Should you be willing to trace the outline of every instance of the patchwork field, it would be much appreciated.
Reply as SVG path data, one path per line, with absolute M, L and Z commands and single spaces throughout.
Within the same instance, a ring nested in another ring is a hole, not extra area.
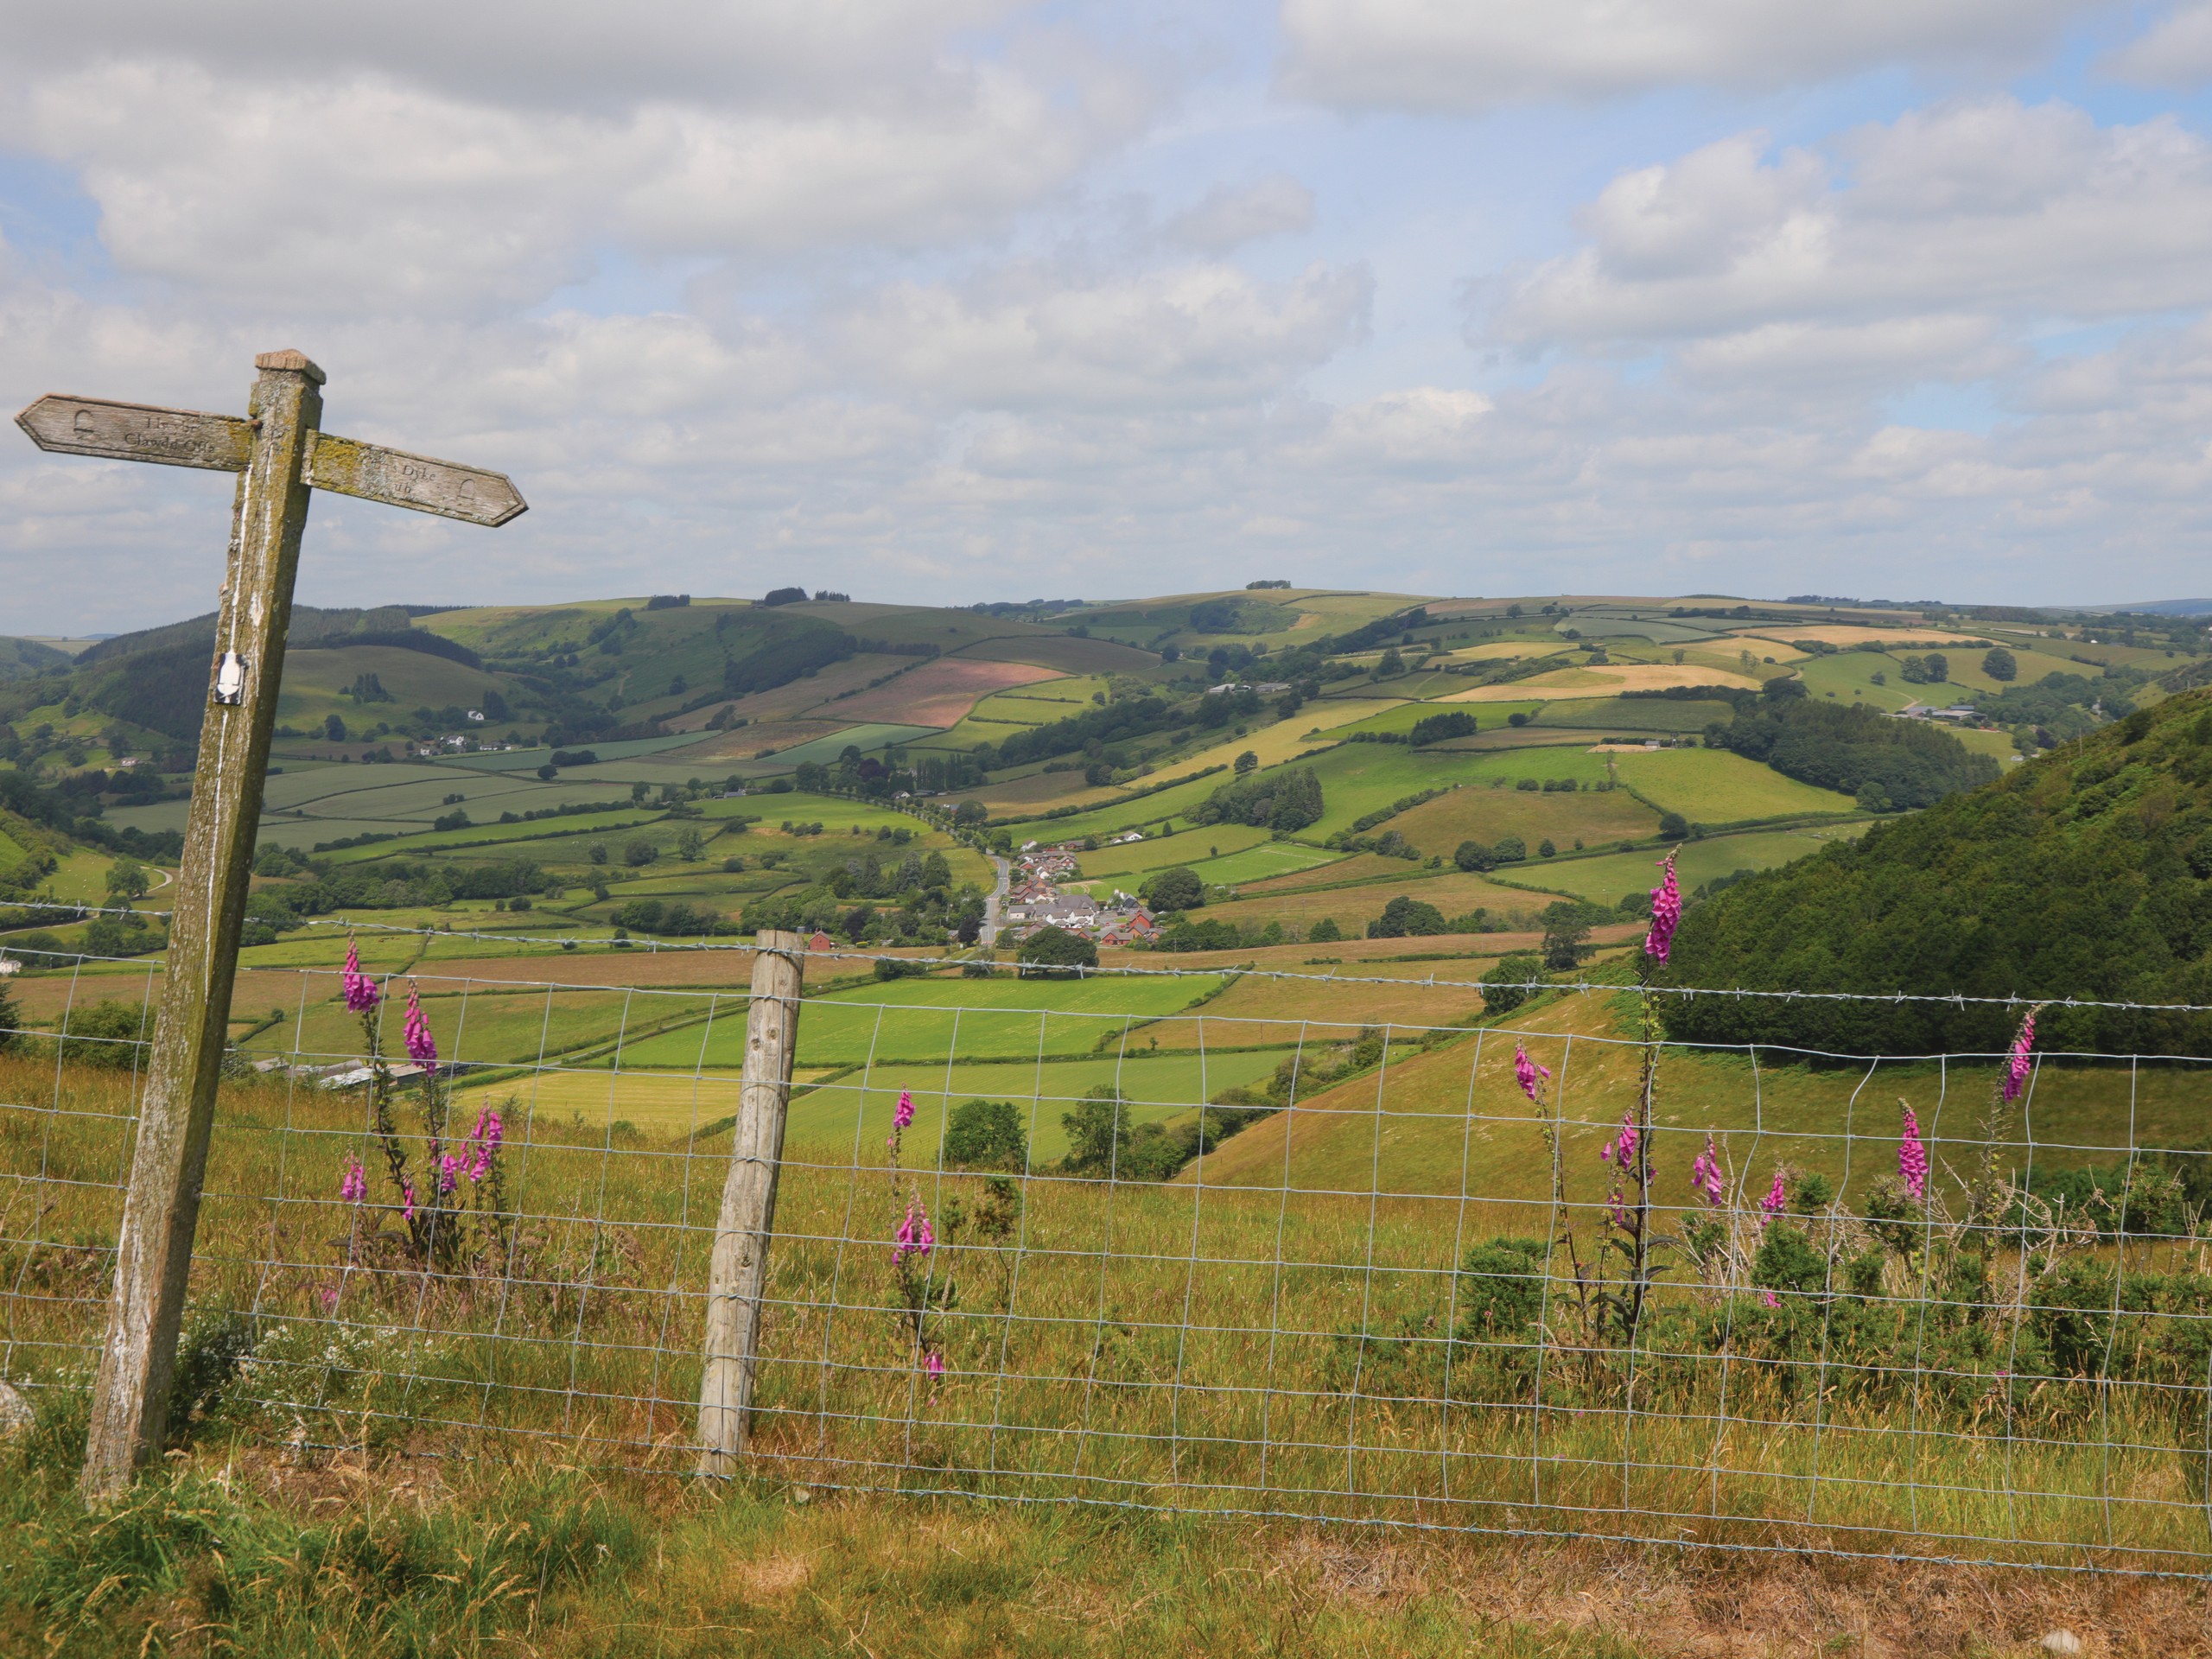
M 982 698 L 1010 687 L 1055 678 L 1055 671 L 1024 663 L 941 658 L 907 670 L 889 683 L 841 700 L 835 709 L 839 717 L 859 721 L 895 721 L 911 726 L 950 728 L 966 717 Z

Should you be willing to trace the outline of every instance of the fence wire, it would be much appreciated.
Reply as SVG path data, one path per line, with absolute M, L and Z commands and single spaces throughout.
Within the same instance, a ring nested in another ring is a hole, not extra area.
M 1635 992 L 1610 985 L 1548 993 L 1503 1027 L 1377 976 L 1316 985 L 1189 972 L 1065 982 L 996 977 L 866 982 L 805 997 L 778 1200 L 751 1457 L 760 1474 L 807 1485 L 1546 1535 L 2205 1574 L 2212 1566 L 2212 1154 L 2203 1061 L 2147 1056 L 2041 1054 L 2009 1103 L 1999 1053 L 1866 1057 L 1640 1041 Z M 417 963 L 418 939 L 365 937 L 379 999 L 364 1016 L 327 966 L 244 969 L 201 1213 L 172 1432 L 263 1443 L 286 1456 L 563 1451 L 609 1468 L 684 1471 L 691 1465 L 707 1272 L 738 1100 L 748 998 L 728 957 L 593 957 Z M 0 1373 L 51 1411 L 81 1399 L 101 1340 L 156 963 L 86 961 L 10 982 L 22 1024 L 0 1058 Z M 416 1066 L 404 1030 L 410 983 L 435 1061 Z

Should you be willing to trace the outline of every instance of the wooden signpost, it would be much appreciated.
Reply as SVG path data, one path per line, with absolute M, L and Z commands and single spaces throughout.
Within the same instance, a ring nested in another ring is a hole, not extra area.
M 161 1446 L 232 997 L 236 957 L 275 718 L 300 543 L 312 489 L 323 489 L 486 525 L 506 524 L 527 505 L 505 475 L 321 434 L 322 372 L 300 352 L 262 353 L 245 418 L 91 398 L 46 396 L 19 414 L 18 423 L 42 450 L 238 473 L 232 531 L 216 626 L 216 647 L 173 909 L 163 983 L 119 1236 L 113 1297 L 95 1388 L 82 1488 L 88 1500 L 111 1497 Z

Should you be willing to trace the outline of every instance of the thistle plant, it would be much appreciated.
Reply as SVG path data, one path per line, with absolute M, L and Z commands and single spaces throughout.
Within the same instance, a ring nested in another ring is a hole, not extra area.
M 495 1107 L 480 1110 L 468 1140 L 457 1150 L 448 1143 L 451 1084 L 439 1075 L 436 1044 L 416 985 L 410 981 L 402 1038 L 405 1052 L 420 1070 L 416 1106 L 423 1162 L 420 1179 L 394 1116 L 397 1080 L 382 1053 L 380 1010 L 385 995 L 360 966 L 357 943 L 349 939 L 342 980 L 344 1005 L 359 1018 L 370 1076 L 366 1084 L 369 1130 L 380 1153 L 402 1223 L 399 1251 L 410 1267 L 453 1270 L 464 1263 L 473 1242 L 480 1256 L 495 1256 L 505 1240 L 504 1187 L 499 1155 L 505 1126 Z M 369 1196 L 367 1173 L 358 1154 L 348 1153 L 340 1185 L 340 1200 L 360 1207 Z M 355 1249 L 365 1242 L 357 1226 Z

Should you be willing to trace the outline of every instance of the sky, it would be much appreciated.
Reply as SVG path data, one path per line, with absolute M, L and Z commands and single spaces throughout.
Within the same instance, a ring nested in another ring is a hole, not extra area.
M 790 583 L 904 603 L 1173 594 L 1259 581 L 1414 592 L 1821 594 L 2024 604 L 2113 603 L 2212 593 L 2212 3 L 2040 0 L 1221 0 L 1196 7 L 1145 0 L 810 0 L 808 4 L 387 0 L 374 9 L 0 1 L 0 400 L 15 409 L 50 391 L 242 413 L 255 353 L 296 346 L 322 365 L 329 430 L 509 472 L 531 511 L 496 531 L 323 495 L 313 505 L 298 591 L 311 604 L 531 602 L 652 591 L 753 595 Z M 0 441 L 0 634 L 115 632 L 207 610 L 219 586 L 232 487 L 220 474 L 41 454 L 14 432 Z

